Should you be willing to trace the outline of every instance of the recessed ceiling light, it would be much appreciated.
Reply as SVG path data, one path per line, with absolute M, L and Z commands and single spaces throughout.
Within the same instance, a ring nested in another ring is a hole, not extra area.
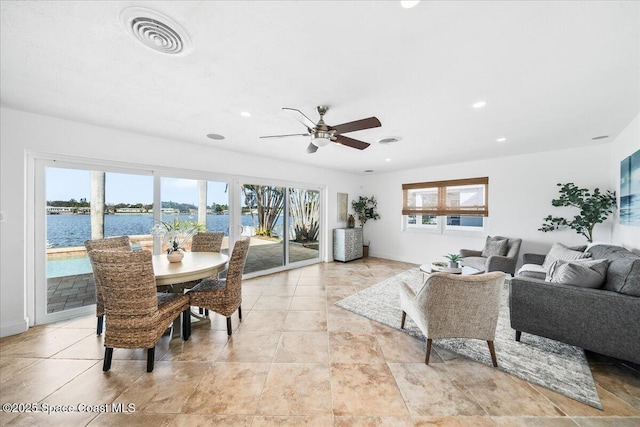
M 371 169 L 370 169 L 366 170 L 363 171 L 366 173 L 370 173 L 375 171 Z
M 496 141 L 499 142 L 505 142 L 507 139 L 504 137 L 500 137 L 499 139 L 498 137 Z
M 213 134 L 207 134 L 206 136 L 211 139 L 216 140 L 223 140 L 226 138 L 222 135 L 218 134 L 211 133 Z
M 402 7 L 406 9 L 409 9 L 414 7 L 422 0 L 401 0 L 400 2 Z
M 244 111 L 239 114 L 243 117 L 251 117 L 251 113 Z
M 595 140 L 605 139 L 609 137 L 608 135 L 600 135 L 602 136 L 597 136 L 590 139 Z
M 400 138 L 398 137 L 388 137 L 377 140 L 379 141 L 377 142 L 380 144 L 386 145 L 384 144 L 391 144 L 396 142 L 400 140 Z
M 485 106 L 486 106 L 486 101 L 477 101 L 471 106 L 476 109 L 481 108 Z
M 386 158 L 385 161 L 387 162 L 389 162 L 393 159 L 389 158 Z

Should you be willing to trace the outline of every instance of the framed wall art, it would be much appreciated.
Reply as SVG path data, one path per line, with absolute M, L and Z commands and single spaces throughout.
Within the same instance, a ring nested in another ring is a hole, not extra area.
M 337 210 L 338 214 L 336 219 L 341 222 L 347 222 L 348 200 L 348 193 L 337 193 Z
M 640 150 L 637 151 L 621 161 L 620 190 L 620 224 L 640 227 Z

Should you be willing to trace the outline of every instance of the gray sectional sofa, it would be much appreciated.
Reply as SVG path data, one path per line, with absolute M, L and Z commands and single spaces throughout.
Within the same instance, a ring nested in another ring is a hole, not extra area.
M 605 259 L 609 261 L 604 285 L 596 289 L 564 284 L 545 282 L 545 273 L 521 272 L 511 280 L 509 290 L 511 326 L 516 332 L 516 340 L 520 341 L 522 332 L 545 337 L 583 348 L 591 351 L 640 364 L 640 256 L 621 247 L 609 245 L 596 245 L 587 250 L 591 255 L 591 259 Z M 542 264 L 546 255 L 524 254 L 524 264 Z

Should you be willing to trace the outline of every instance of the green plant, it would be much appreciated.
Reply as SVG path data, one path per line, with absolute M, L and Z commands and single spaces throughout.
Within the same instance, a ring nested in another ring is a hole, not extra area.
M 607 219 L 617 205 L 615 192 L 607 190 L 606 193 L 601 193 L 599 189 L 595 188 L 592 193 L 587 189 L 578 187 L 572 183 L 562 184 L 558 182 L 557 186 L 561 187 L 559 191 L 560 197 L 551 201 L 552 205 L 558 207 L 572 207 L 580 209 L 580 213 L 569 220 L 565 218 L 549 215 L 543 220 L 545 221 L 539 231 L 548 232 L 560 229 L 569 228 L 586 237 L 590 244 L 593 240 L 593 229 L 597 223 L 601 223 Z
M 377 202 L 374 196 L 368 197 L 359 196 L 358 200 L 352 200 L 352 207 L 360 222 L 362 228 L 364 228 L 364 224 L 370 219 L 375 220 L 380 219 L 380 215 L 374 210 L 377 206 Z
M 163 236 L 164 242 L 169 246 L 166 250 L 167 254 L 180 250 L 185 250 L 184 246 L 198 231 L 206 231 L 206 226 L 195 221 L 182 221 L 176 218 L 174 220 L 169 222 L 161 221 L 155 224 L 150 231 L 152 235 L 159 235 Z
M 461 256 L 458 254 L 448 254 L 444 256 L 447 259 L 451 262 L 454 263 L 456 263 L 462 260 L 462 256 Z

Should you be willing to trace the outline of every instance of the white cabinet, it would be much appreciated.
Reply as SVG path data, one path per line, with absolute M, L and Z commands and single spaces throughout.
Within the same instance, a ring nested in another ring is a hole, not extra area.
M 362 228 L 341 228 L 333 230 L 333 257 L 335 261 L 349 261 L 363 257 L 363 237 Z

